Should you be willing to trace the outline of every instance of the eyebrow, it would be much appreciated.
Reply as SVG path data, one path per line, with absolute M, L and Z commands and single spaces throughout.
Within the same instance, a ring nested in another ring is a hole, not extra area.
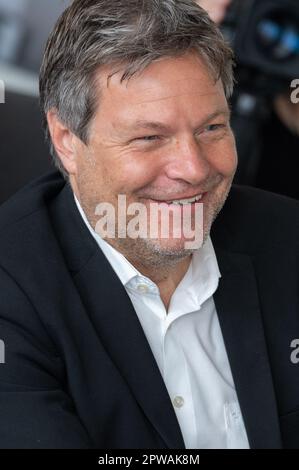
M 130 130 L 147 129 L 151 130 L 168 132 L 171 128 L 167 125 L 161 122 L 157 121 L 138 120 L 133 123 L 125 127 L 126 130 Z M 217 110 L 216 111 L 205 117 L 201 124 L 196 128 L 200 128 L 213 119 L 220 116 L 224 116 L 230 120 L 231 112 L 229 108 Z

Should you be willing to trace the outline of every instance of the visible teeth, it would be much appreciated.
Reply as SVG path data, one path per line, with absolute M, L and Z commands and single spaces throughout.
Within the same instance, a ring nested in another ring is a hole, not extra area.
M 178 200 L 174 201 L 169 201 L 169 204 L 180 205 L 178 204 L 184 205 L 199 201 L 200 200 L 201 200 L 203 195 L 202 194 L 193 198 L 187 199 Z

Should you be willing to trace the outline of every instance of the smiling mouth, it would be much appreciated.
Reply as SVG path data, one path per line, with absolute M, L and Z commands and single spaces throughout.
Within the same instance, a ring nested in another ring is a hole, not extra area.
M 205 199 L 207 192 L 205 192 L 197 195 L 191 198 L 181 199 L 167 200 L 163 200 L 149 199 L 152 201 L 156 203 L 171 205 L 179 205 L 183 206 L 197 203 L 201 202 Z

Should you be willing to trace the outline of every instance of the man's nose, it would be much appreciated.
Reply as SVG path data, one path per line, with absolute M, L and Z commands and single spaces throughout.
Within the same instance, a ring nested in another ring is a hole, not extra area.
M 166 173 L 169 178 L 175 180 L 180 179 L 193 185 L 197 184 L 197 185 L 204 181 L 208 178 L 211 171 L 211 165 L 207 158 L 207 149 L 204 149 L 198 142 L 195 137 L 191 137 L 187 138 L 177 139 L 173 146 L 166 169 Z

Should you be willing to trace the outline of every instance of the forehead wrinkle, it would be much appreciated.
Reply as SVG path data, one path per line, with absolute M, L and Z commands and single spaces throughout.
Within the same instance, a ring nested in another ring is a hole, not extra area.
M 133 103 L 136 105 L 140 105 L 148 103 L 153 103 L 166 100 L 180 97 L 193 95 L 197 95 L 201 97 L 208 96 L 217 95 L 217 92 L 203 93 L 196 92 L 192 93 L 193 92 L 190 92 L 186 93 L 181 93 L 179 94 L 171 95 L 164 97 L 150 100 L 140 101 Z
M 199 82 L 199 78 L 194 78 L 193 76 L 191 77 L 186 77 L 179 79 L 168 79 L 168 85 L 173 84 L 179 84 L 182 82 L 187 85 L 189 86 L 192 81 L 196 84 L 200 83 Z M 146 91 L 156 89 L 156 85 L 151 85 L 153 86 L 146 86 L 140 91 Z M 132 87 L 132 86 L 136 86 L 136 82 L 134 82 L 134 78 L 132 78 L 131 81 L 132 82 L 128 81 L 127 86 L 128 89 Z M 151 78 L 145 78 L 142 80 L 147 81 L 156 81 L 158 77 L 155 77 Z M 216 84 L 217 80 L 215 80 Z

